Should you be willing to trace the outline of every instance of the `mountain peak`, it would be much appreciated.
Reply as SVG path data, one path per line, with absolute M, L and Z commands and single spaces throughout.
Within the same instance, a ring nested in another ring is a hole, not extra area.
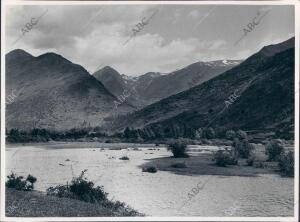
M 60 55 L 53 52 L 48 52 L 36 57 L 38 61 L 40 61 L 49 65 L 58 65 L 69 64 L 73 64 L 72 62 Z
M 41 59 L 45 58 L 50 59 L 57 59 L 55 60 L 59 59 L 63 59 L 68 61 L 67 59 L 60 55 L 53 52 L 48 52 L 46 53 L 45 53 L 37 57 L 37 58 Z
M 100 70 L 111 71 L 117 71 L 115 69 L 109 66 L 106 66 L 104 67 Z
M 13 50 L 6 54 L 6 58 L 9 59 L 14 59 L 21 60 L 33 58 L 35 56 L 33 56 L 24 50 L 22 49 L 17 49 Z
M 106 76 L 106 77 L 109 76 L 121 77 L 121 76 L 118 71 L 117 71 L 113 68 L 109 66 L 107 66 L 103 67 L 103 68 L 99 70 L 94 73 L 93 74 L 94 77 L 99 78 Z
M 124 80 L 119 72 L 118 72 L 113 68 L 109 66 L 106 66 L 92 74 L 94 75 L 93 76 L 105 86 L 113 95 L 118 96 L 122 94 L 125 88 L 125 84 Z

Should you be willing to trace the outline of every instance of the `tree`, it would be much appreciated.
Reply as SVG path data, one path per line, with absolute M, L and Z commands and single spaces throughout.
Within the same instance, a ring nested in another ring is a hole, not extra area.
M 266 153 L 268 156 L 268 160 L 271 161 L 277 161 L 282 153 L 283 153 L 284 149 L 279 140 L 271 140 L 266 146 Z
M 188 157 L 187 151 L 186 148 L 187 150 L 187 145 L 185 141 L 183 140 L 176 140 L 171 142 L 170 142 L 167 147 L 167 150 L 172 152 L 174 157 L 175 158 L 179 158 Z
M 251 153 L 255 148 L 252 144 L 249 143 L 247 139 L 243 139 L 241 140 L 237 138 L 234 139 L 233 148 L 236 157 L 237 155 L 240 156 L 242 158 L 247 158 L 249 157 Z
M 125 131 L 124 129 L 124 137 L 127 139 L 131 138 L 130 137 L 130 131 L 129 127 L 126 127 Z
M 236 135 L 235 131 L 231 130 L 227 130 L 229 131 L 226 131 L 226 139 L 231 140 L 233 140 L 234 139 Z
M 211 139 L 215 138 L 215 132 L 213 128 L 211 127 L 207 128 L 205 131 L 206 137 L 207 139 Z
M 287 153 L 282 153 L 279 158 L 279 163 L 278 163 L 280 171 L 283 173 L 284 173 L 284 175 L 293 177 L 294 175 L 294 152 L 290 151 Z
M 195 132 L 195 139 L 197 139 L 198 140 L 202 138 L 203 130 L 200 128 L 198 128 Z
M 247 137 L 248 137 L 246 132 L 241 130 L 238 130 L 236 133 L 236 134 L 239 139 L 247 139 Z

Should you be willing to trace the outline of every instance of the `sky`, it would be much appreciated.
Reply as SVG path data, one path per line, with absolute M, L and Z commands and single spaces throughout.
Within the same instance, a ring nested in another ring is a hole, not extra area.
M 22 49 L 35 56 L 50 52 L 54 52 L 61 55 L 72 62 L 82 65 L 91 74 L 105 66 L 111 66 L 120 73 L 132 76 L 137 76 L 150 72 L 168 73 L 199 61 L 210 61 L 224 59 L 245 59 L 266 45 L 278 43 L 294 36 L 294 11 L 293 6 L 241 5 L 147 5 L 64 5 L 12 5 L 6 6 L 6 53 L 14 49 Z M 246 26 L 250 23 L 255 24 L 250 28 Z

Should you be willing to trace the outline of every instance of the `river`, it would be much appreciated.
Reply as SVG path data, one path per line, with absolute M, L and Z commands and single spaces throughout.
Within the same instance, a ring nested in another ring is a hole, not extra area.
M 86 177 L 91 180 L 97 185 L 103 185 L 105 191 L 109 193 L 109 198 L 124 202 L 140 212 L 150 216 L 264 216 L 293 216 L 293 179 L 282 177 L 276 174 L 264 174 L 254 177 L 207 175 L 180 175 L 166 171 L 159 171 L 155 174 L 143 172 L 139 166 L 147 161 L 147 159 L 170 156 L 170 152 L 163 148 L 159 150 L 148 150 L 149 146 L 139 145 L 140 151 L 135 151 L 131 149 L 109 150 L 106 144 L 102 144 L 95 148 L 72 148 L 72 143 L 58 147 L 54 148 L 44 145 L 11 146 L 6 149 L 6 171 L 8 175 L 12 171 L 20 175 L 33 174 L 38 180 L 35 186 L 36 190 L 45 191 L 48 187 L 60 184 L 66 184 L 74 176 L 78 176 L 82 170 L 87 169 Z M 203 187 L 192 198 L 189 194 L 193 188 L 197 187 L 197 183 Z M 126 161 L 118 159 L 126 154 L 131 160 Z M 118 144 L 108 145 L 118 147 Z

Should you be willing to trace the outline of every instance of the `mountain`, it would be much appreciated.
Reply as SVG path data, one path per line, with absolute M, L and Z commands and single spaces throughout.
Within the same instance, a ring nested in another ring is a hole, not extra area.
M 293 131 L 294 111 L 294 37 L 284 42 L 276 45 L 267 46 L 240 64 L 216 77 L 188 90 L 169 97 L 146 107 L 136 112 L 116 120 L 117 124 L 114 129 L 118 131 L 123 130 L 126 126 L 142 129 L 141 133 L 158 137 L 167 137 L 190 136 L 199 128 L 203 128 L 212 127 L 220 131 L 231 129 L 256 130 L 270 130 L 275 132 L 285 129 L 288 131 Z
M 136 107 L 141 108 L 167 97 L 178 93 L 193 87 L 206 81 L 232 68 L 240 63 L 240 60 L 217 60 L 219 61 L 203 62 L 198 62 L 176 71 L 164 75 L 156 72 L 149 72 L 136 78 L 129 78 L 128 76 L 119 74 L 117 71 L 110 67 L 106 67 L 98 71 L 93 74 L 97 79 L 103 83 L 105 87 L 117 97 L 121 95 L 125 92 L 129 92 L 127 100 L 128 102 Z
M 105 67 L 101 69 L 94 73 L 93 74 L 94 77 L 98 80 L 120 101 L 125 101 L 129 104 L 135 109 L 140 106 L 140 102 L 141 103 L 138 99 L 139 97 L 137 93 L 136 95 L 136 91 L 132 90 L 134 88 L 136 79 L 119 73 L 114 69 L 112 67 L 106 66 Z
M 142 87 L 136 87 L 142 101 L 146 104 L 150 104 L 158 101 L 162 99 L 186 90 L 191 88 L 204 82 L 232 68 L 242 62 L 238 60 L 218 60 L 220 61 L 204 62 L 197 62 L 179 70 L 173 72 L 166 75 L 156 75 L 155 78 L 152 78 L 148 81 L 145 82 L 148 84 L 142 84 Z M 141 81 L 137 81 L 138 83 Z
M 102 83 L 103 83 L 106 88 L 113 94 L 117 97 L 118 96 L 120 95 L 127 89 L 126 86 L 125 80 L 123 78 L 116 70 L 108 66 L 105 66 L 105 67 L 94 73 L 93 76 Z
M 7 101 L 6 112 L 6 128 L 10 128 L 29 129 L 34 128 L 61 129 L 69 129 L 75 127 L 97 126 L 101 124 L 106 116 L 110 115 L 113 111 L 117 113 L 128 112 L 133 108 L 125 102 L 118 106 L 118 109 L 114 109 L 114 102 L 118 99 L 113 95 L 104 87 L 102 83 L 92 76 L 81 66 L 73 63 L 58 54 L 52 53 L 48 53 L 35 57 L 31 55 L 23 50 L 18 49 L 10 52 L 6 55 L 6 93 L 7 97 L 13 95 L 13 100 Z

